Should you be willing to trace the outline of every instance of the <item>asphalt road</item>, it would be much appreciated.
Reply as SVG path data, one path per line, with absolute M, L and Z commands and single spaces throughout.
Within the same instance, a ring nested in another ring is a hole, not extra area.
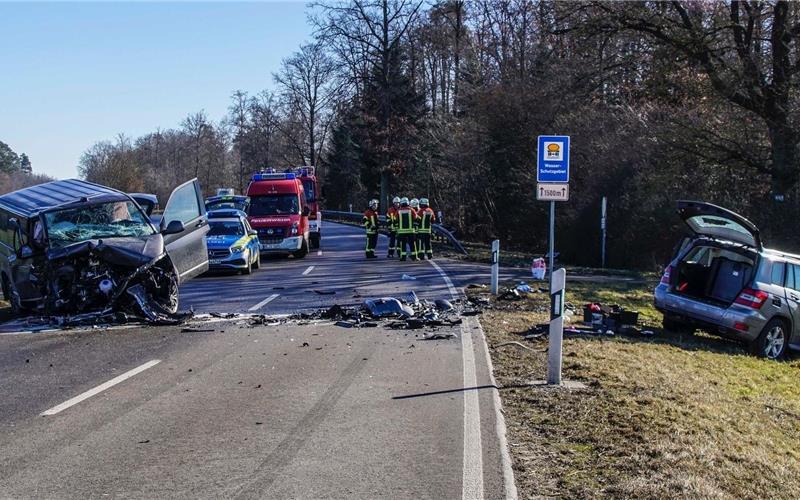
M 194 279 L 181 287 L 181 308 L 192 308 L 197 312 L 255 312 L 271 314 L 290 313 L 327 307 L 335 303 L 342 305 L 358 304 L 368 297 L 396 296 L 414 290 L 420 298 L 449 298 L 447 287 L 436 269 L 426 261 L 412 262 L 386 258 L 388 238 L 381 234 L 378 246 L 378 259 L 366 260 L 364 256 L 365 237 L 361 228 L 325 222 L 321 248 L 302 259 L 287 257 L 262 257 L 262 268 L 249 275 L 220 272 Z M 442 259 L 436 261 L 459 288 L 470 283 L 489 283 L 491 269 L 484 265 Z M 502 272 L 501 279 L 520 277 L 525 278 L 527 271 L 509 269 Z M 404 281 L 403 274 L 417 279 Z
M 504 431 L 482 332 L 475 318 L 466 318 L 463 324 L 452 328 L 453 340 L 422 340 L 423 331 L 340 328 L 330 324 L 250 326 L 241 321 L 199 323 L 186 327 L 142 327 L 0 335 L 0 498 L 88 498 L 103 497 L 168 498 L 226 497 L 247 498 L 498 498 L 515 495 L 504 443 Z M 488 281 L 488 267 L 444 261 L 435 264 L 363 259 L 363 237 L 357 228 L 326 224 L 321 255 L 265 261 L 263 269 L 249 276 L 218 276 L 196 279 L 181 289 L 182 306 L 200 311 L 284 313 L 415 291 L 420 298 L 451 298 L 464 283 Z M 402 280 L 403 273 L 417 279 Z

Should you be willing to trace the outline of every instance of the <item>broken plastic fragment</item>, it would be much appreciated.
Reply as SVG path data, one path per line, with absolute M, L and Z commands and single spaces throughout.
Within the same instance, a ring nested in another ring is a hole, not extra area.
M 417 279 L 413 276 L 407 274 L 403 274 L 401 278 L 403 280 L 415 280 Z
M 437 299 L 435 302 L 437 309 L 444 312 L 449 311 L 453 311 L 454 307 L 451 302 L 445 299 Z
M 401 303 L 395 298 L 382 298 L 378 299 L 369 299 L 364 302 L 365 308 L 369 311 L 370 315 L 375 318 L 398 316 L 409 318 L 414 316 L 414 311 L 408 306 Z

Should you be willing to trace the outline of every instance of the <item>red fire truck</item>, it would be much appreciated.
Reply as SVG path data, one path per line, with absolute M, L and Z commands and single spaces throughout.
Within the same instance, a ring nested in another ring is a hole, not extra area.
M 311 166 L 303 166 L 294 169 L 294 173 L 299 177 L 304 187 L 306 203 L 310 210 L 309 219 L 309 223 L 310 239 L 309 237 L 310 248 L 320 248 L 321 234 L 322 216 L 320 204 L 320 192 L 318 180 L 315 174 L 315 167 Z
M 261 253 L 277 253 L 290 254 L 297 258 L 304 258 L 309 250 L 309 218 L 310 212 L 303 183 L 294 172 L 277 173 L 273 169 L 254 174 L 245 194 L 251 199 L 247 211 L 249 224 L 258 232 Z

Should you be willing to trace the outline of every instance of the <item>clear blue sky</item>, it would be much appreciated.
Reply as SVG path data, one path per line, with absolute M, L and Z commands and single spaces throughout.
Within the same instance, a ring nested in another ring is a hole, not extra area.
M 253 93 L 273 86 L 272 75 L 282 60 L 311 38 L 312 28 L 307 24 L 305 2 L 131 3 L 0 3 L 0 139 L 18 153 L 28 153 L 35 171 L 61 178 L 77 176 L 76 166 L 81 153 L 96 141 L 114 138 L 120 132 L 134 137 L 157 129 L 176 128 L 187 114 L 204 109 L 211 120 L 218 121 L 226 114 L 232 91 L 240 89 Z

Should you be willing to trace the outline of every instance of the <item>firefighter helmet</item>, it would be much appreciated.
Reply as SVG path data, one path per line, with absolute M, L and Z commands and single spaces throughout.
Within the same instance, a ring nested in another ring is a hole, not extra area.
M 421 198 L 419 201 L 420 205 L 425 206 L 427 207 L 429 204 L 429 200 L 426 198 Z
M 393 204 L 397 204 L 401 203 L 401 198 L 396 196 L 396 197 L 393 198 L 392 202 Z
M 371 208 L 377 208 L 379 204 L 378 200 L 376 199 L 372 199 L 371 201 L 370 199 L 369 206 Z
M 409 205 L 409 199 L 406 197 L 402 197 L 400 201 L 401 205 Z
M 413 208 L 418 208 L 419 206 L 419 200 L 415 198 L 414 198 L 410 200 L 410 206 Z

